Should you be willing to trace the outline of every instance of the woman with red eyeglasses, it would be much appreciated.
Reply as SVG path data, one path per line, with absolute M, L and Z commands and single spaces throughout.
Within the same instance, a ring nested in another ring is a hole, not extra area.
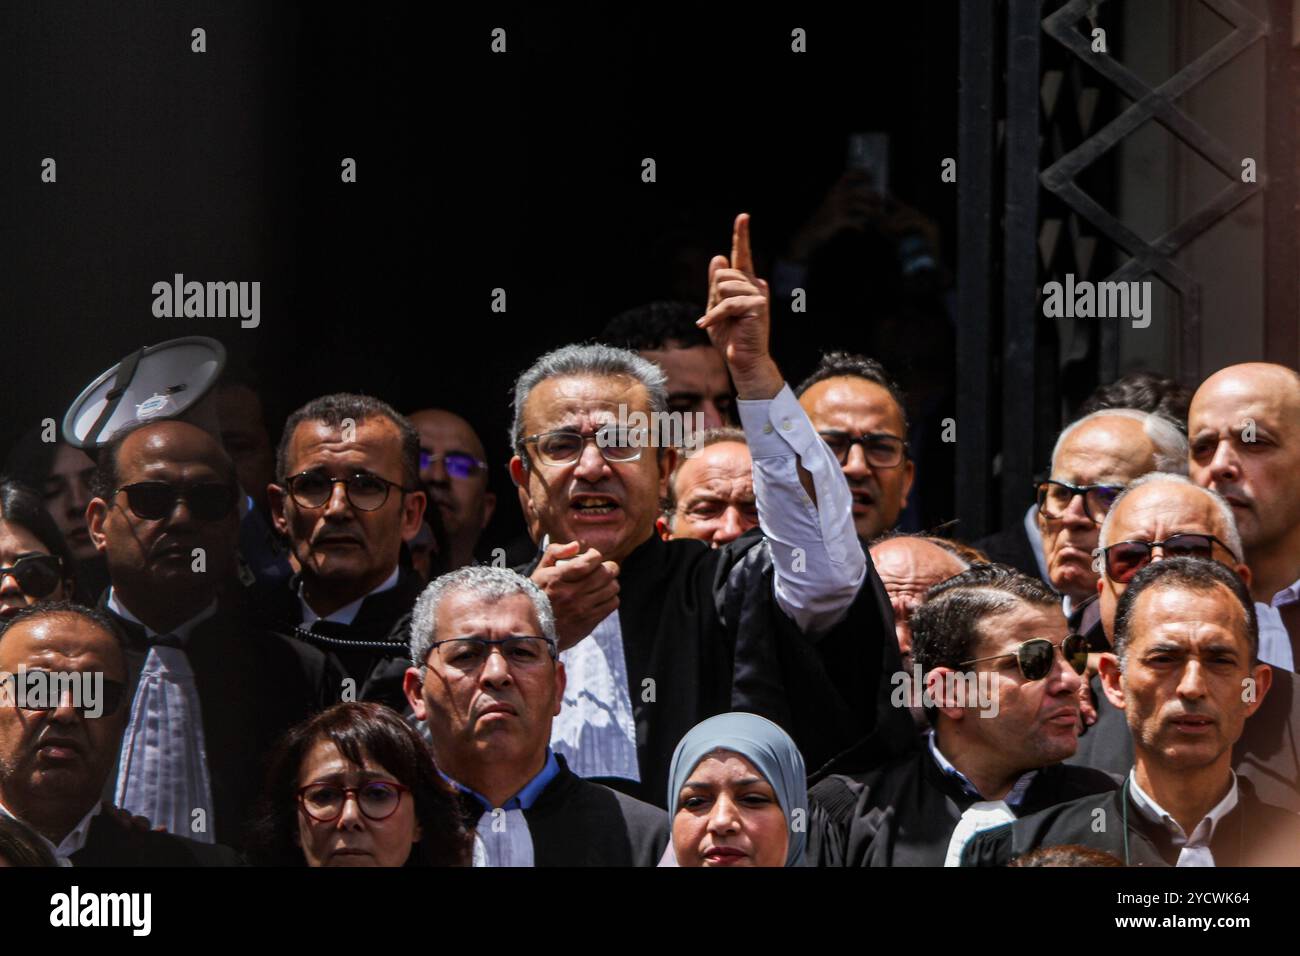
M 272 760 L 261 813 L 253 831 L 251 861 L 262 865 L 351 866 L 441 866 L 468 865 L 470 843 L 454 798 L 437 771 L 425 741 L 399 714 L 378 703 L 344 702 L 333 706 L 293 729 L 280 744 Z
M 0 620 L 10 618 L 25 608 L 43 601 L 72 599 L 74 585 L 72 556 L 62 536 L 36 491 L 12 479 L 0 480 Z

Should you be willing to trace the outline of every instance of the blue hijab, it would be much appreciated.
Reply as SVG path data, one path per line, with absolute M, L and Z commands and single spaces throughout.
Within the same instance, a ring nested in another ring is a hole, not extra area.
M 771 785 L 786 816 L 789 840 L 785 867 L 803 865 L 807 832 L 809 824 L 805 764 L 797 746 L 784 730 L 768 719 L 749 713 L 734 712 L 722 714 L 705 720 L 690 730 L 677 745 L 670 766 L 668 797 L 671 818 L 675 816 L 681 788 L 703 758 L 714 751 L 723 750 L 738 754 L 748 759 Z

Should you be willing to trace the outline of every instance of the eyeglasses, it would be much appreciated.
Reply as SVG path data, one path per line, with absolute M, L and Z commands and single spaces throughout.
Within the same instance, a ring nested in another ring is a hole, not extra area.
M 57 588 L 62 579 L 62 561 L 57 555 L 28 555 L 18 560 L 10 567 L 0 567 L 0 581 L 12 575 L 22 593 L 31 598 L 38 599 L 46 597 Z
M 344 787 L 329 783 L 312 783 L 298 790 L 298 799 L 305 812 L 314 820 L 321 822 L 331 822 L 341 815 L 349 795 L 355 797 L 360 812 L 368 819 L 378 821 L 388 818 L 397 810 L 403 793 L 411 792 L 409 788 L 397 782 L 374 780 L 357 787 Z
M 437 461 L 442 460 L 449 475 L 454 478 L 461 479 L 467 479 L 479 471 L 487 468 L 486 462 L 479 460 L 468 454 L 459 452 L 435 453 L 421 447 L 419 455 L 419 470 L 425 471 L 431 468 Z
M 528 668 L 538 666 L 557 655 L 555 642 L 547 638 L 532 636 L 512 636 L 500 639 L 491 639 L 476 637 L 457 638 L 434 642 L 431 646 L 431 652 L 436 651 L 442 664 L 467 672 L 476 670 L 484 664 L 492 646 L 499 646 L 504 657 L 512 667 Z
M 1161 541 L 1151 541 L 1129 540 L 1094 549 L 1094 570 L 1100 572 L 1103 565 L 1109 578 L 1116 583 L 1127 583 L 1144 567 L 1151 562 L 1154 548 L 1160 547 L 1165 557 L 1188 557 L 1213 558 L 1213 548 L 1216 543 L 1236 561 L 1236 556 L 1228 546 L 1215 536 L 1203 533 L 1176 533 Z
M 829 430 L 818 432 L 842 466 L 846 464 L 852 447 L 861 444 L 867 462 L 873 467 L 882 468 L 890 468 L 900 465 L 907 453 L 908 443 L 902 439 L 887 433 L 870 433 L 854 436 L 844 431 Z
M 208 482 L 183 485 L 160 481 L 144 481 L 120 487 L 113 493 L 125 492 L 130 510 L 141 520 L 161 520 L 172 514 L 179 500 L 184 500 L 193 517 L 201 521 L 209 522 L 224 519 L 232 513 L 237 500 L 235 489 L 227 484 Z
M 1037 484 L 1037 505 L 1039 513 L 1048 518 L 1058 519 L 1064 516 L 1076 495 L 1084 496 L 1084 508 L 1086 516 L 1096 524 L 1100 524 L 1105 518 L 1112 504 L 1123 490 L 1123 486 L 1113 485 L 1093 485 L 1077 486 L 1070 483 L 1054 479 L 1050 479 Z
M 82 672 L 54 672 L 37 669 L 24 669 L 25 693 L 20 697 L 18 683 L 19 675 L 15 673 L 5 675 L 5 683 L 9 685 L 8 698 L 24 710 L 34 712 L 48 712 L 58 710 L 62 705 L 62 690 L 66 688 L 75 695 L 75 690 L 82 686 Z M 94 702 L 84 699 L 74 705 L 81 716 L 86 719 L 88 710 L 97 710 L 100 717 L 115 714 L 121 706 L 126 696 L 126 684 L 104 678 L 99 699 Z M 37 687 L 44 689 L 44 693 L 38 692 Z
M 313 509 L 323 507 L 332 497 L 334 484 L 344 483 L 346 497 L 351 506 L 361 511 L 375 511 L 382 507 L 387 501 L 391 488 L 396 488 L 405 493 L 408 489 L 401 485 L 364 471 L 347 477 L 332 477 L 316 472 L 303 472 L 287 479 L 286 484 L 290 494 L 300 506 Z
M 972 664 L 1009 657 L 1015 657 L 1021 673 L 1028 682 L 1046 678 L 1051 671 L 1055 652 L 1059 647 L 1063 657 L 1076 674 L 1082 675 L 1086 671 L 1089 651 L 1087 639 L 1081 634 L 1070 634 L 1058 645 L 1045 638 L 1033 638 L 1017 646 L 1014 652 L 962 662 L 959 666 L 965 667 Z
M 568 465 L 577 461 L 588 441 L 594 441 L 604 459 L 609 462 L 629 462 L 639 460 L 648 435 L 647 429 L 624 429 L 602 428 L 596 434 L 585 436 L 574 430 L 559 430 L 527 436 L 520 441 L 523 446 L 534 445 L 543 464 L 550 466 Z

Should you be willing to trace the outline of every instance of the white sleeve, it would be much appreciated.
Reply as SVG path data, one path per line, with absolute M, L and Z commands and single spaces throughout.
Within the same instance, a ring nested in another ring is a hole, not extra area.
M 773 399 L 737 402 L 753 461 L 753 480 L 760 525 L 770 544 L 775 569 L 774 586 L 777 603 L 805 634 L 821 634 L 842 620 L 866 578 L 867 560 L 857 538 L 851 512 L 852 498 L 839 463 L 814 428 L 787 383 Z M 797 473 L 799 464 L 811 475 L 817 498 L 816 505 L 806 493 Z

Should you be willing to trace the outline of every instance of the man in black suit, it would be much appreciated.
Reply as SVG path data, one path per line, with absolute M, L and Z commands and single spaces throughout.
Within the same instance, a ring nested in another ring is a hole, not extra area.
M 339 697 L 342 681 L 337 664 L 307 644 L 257 630 L 239 613 L 218 603 L 218 595 L 232 575 L 239 530 L 235 468 L 215 436 L 192 424 L 170 420 L 137 424 L 119 431 L 100 453 L 88 521 L 94 545 L 106 556 L 112 585 L 100 601 L 124 635 L 130 708 L 114 789 L 114 802 L 168 830 L 202 841 L 241 846 L 243 826 L 261 789 L 262 758 L 286 729 Z
M 4 680 L 0 710 L 0 814 L 19 820 L 40 836 L 62 866 L 233 865 L 237 860 L 230 850 L 139 827 L 99 799 L 112 770 L 126 720 L 126 660 L 112 621 L 102 612 L 64 602 L 50 602 L 29 608 L 11 619 L 0 635 L 0 679 Z

